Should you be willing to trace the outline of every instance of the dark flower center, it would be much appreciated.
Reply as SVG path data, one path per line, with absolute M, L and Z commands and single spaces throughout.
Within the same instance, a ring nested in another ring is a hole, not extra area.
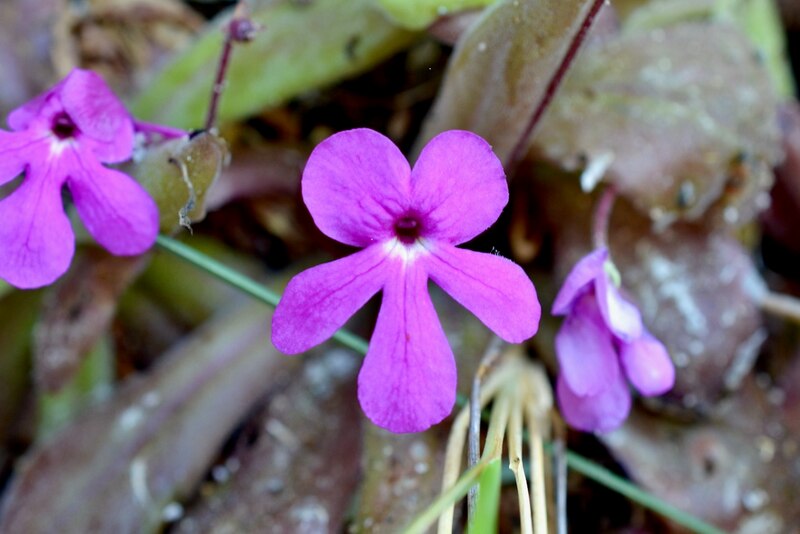
M 52 123 L 51 130 L 56 137 L 62 140 L 74 138 L 78 131 L 77 127 L 70 117 L 65 112 L 60 112 L 53 118 Z
M 407 215 L 399 218 L 394 225 L 395 236 L 404 244 L 413 244 L 420 236 L 422 228 L 419 219 L 415 216 L 411 215 Z

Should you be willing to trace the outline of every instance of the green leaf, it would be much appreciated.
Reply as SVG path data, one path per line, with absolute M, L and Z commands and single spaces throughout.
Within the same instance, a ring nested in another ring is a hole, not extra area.
M 5 281 L 0 280 L 0 298 L 1 298 L 10 293 L 13 289 L 11 286 L 4 282 Z
M 441 16 L 464 10 L 484 7 L 493 4 L 497 0 L 377 0 L 377 2 L 394 21 L 407 28 L 414 29 L 422 29 L 429 25 Z
M 784 29 L 775 2 L 771 0 L 739 0 L 733 14 L 738 23 L 758 49 L 761 56 L 766 59 L 765 64 L 776 90 L 783 99 L 791 99 L 795 93 L 795 83 L 792 76 L 789 62 L 786 55 L 786 42 Z
M 299 2 L 272 3 L 254 11 L 252 19 L 265 27 L 252 42 L 238 47 L 233 51 L 227 80 L 220 107 L 220 121 L 240 119 L 266 108 L 280 105 L 298 94 L 325 86 L 367 70 L 410 44 L 417 35 L 393 24 L 374 4 L 373 0 L 317 0 L 311 3 Z M 155 79 L 132 103 L 131 109 L 137 117 L 185 128 L 197 127 L 202 124 L 209 100 L 218 57 L 222 48 L 223 34 L 217 23 L 186 51 L 166 66 Z
M 26 397 L 31 381 L 31 365 L 30 348 L 32 332 L 41 306 L 42 291 L 15 291 L 0 298 L 0 444 L 4 444 L 11 428 L 25 404 Z M 0 446 L 0 461 L 5 453 Z
M 469 526 L 469 534 L 487 534 L 497 532 L 497 522 L 499 511 L 500 492 L 501 486 L 502 463 L 501 459 L 497 458 L 489 462 L 479 479 L 479 491 L 475 513 L 472 521 Z

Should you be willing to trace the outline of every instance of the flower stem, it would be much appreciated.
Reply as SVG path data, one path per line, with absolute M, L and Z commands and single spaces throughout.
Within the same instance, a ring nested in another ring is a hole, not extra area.
M 567 463 L 569 467 L 589 478 L 613 490 L 635 502 L 690 530 L 698 534 L 723 534 L 723 531 L 704 521 L 669 504 L 653 495 L 642 490 L 635 485 L 621 478 L 607 469 L 567 449 L 566 454 Z
M 578 50 L 585 40 L 596 16 L 607 0 L 593 0 L 585 18 L 570 44 L 563 59 L 547 85 L 543 96 L 534 111 L 526 127 L 510 155 L 507 167 L 510 176 L 523 158 L 532 134 L 544 114 L 577 54 Z
M 274 308 L 280 300 L 280 295 L 246 276 L 228 267 L 211 257 L 167 236 L 159 235 L 156 243 L 163 249 L 179 257 L 223 281 L 241 290 L 256 299 Z M 347 347 L 363 355 L 367 352 L 368 342 L 362 338 L 343 329 L 336 332 L 332 337 Z
M 253 39 L 259 27 L 250 20 L 246 0 L 240 0 L 235 7 L 233 17 L 224 29 L 225 35 L 216 75 L 212 89 L 212 93 L 204 129 L 209 130 L 215 126 L 217 119 L 219 104 L 223 91 L 233 45 L 237 42 L 247 42 Z
M 762 310 L 773 315 L 779 316 L 800 324 L 800 299 L 789 295 L 772 292 L 766 292 L 762 297 L 759 304 Z
M 613 206 L 617 196 L 616 188 L 611 184 L 605 188 L 598 201 L 595 207 L 592 224 L 592 235 L 593 247 L 596 249 L 608 247 L 608 232 L 610 219 Z

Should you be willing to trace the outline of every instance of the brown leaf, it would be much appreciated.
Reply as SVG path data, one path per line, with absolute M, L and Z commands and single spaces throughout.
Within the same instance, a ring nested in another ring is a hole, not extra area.
M 796 502 L 796 489 L 800 483 L 800 474 L 797 469 L 797 449 L 800 432 L 797 415 L 800 398 L 797 394 L 800 375 L 800 361 L 796 358 L 792 370 L 775 386 L 764 376 L 748 376 L 739 392 L 719 405 L 707 420 L 689 424 L 680 424 L 636 410 L 621 429 L 604 437 L 605 442 L 635 480 L 655 494 L 683 510 L 713 523 L 728 532 L 768 534 L 797 533 L 800 522 L 800 510 Z
M 332 532 L 341 531 L 360 477 L 361 443 L 360 422 L 362 418 L 355 391 L 355 379 L 362 357 L 333 345 L 329 344 L 303 358 L 305 364 L 286 379 L 288 387 L 270 398 L 264 411 L 246 425 L 243 438 L 234 446 L 234 454 L 211 471 L 219 486 L 202 490 L 203 499 L 187 513 L 176 528 L 177 532 Z
M 95 248 L 88 248 L 81 254 L 77 255 L 67 275 L 60 279 L 46 295 L 41 316 L 34 332 L 35 385 L 47 392 L 55 392 L 71 381 L 81 362 L 88 352 L 107 331 L 117 306 L 117 299 L 141 270 L 146 262 L 145 257 L 117 257 Z
M 388 532 L 399 531 L 438 496 L 441 486 L 446 437 L 446 429 L 440 426 L 419 434 L 393 434 L 369 424 L 366 430 L 364 449 L 364 477 L 354 527 L 356 531 Z
M 132 379 L 110 400 L 88 413 L 27 455 L 5 496 L 0 528 L 4 532 L 154 532 L 159 528 L 165 508 L 176 499 L 185 498 L 204 475 L 224 440 L 238 422 L 265 393 L 281 370 L 297 361 L 278 354 L 269 343 L 269 314 L 262 305 L 248 302 L 224 310 L 167 354 L 152 372 Z
M 72 67 L 79 66 L 99 72 L 113 89 L 120 94 L 130 94 L 143 83 L 152 71 L 174 53 L 184 47 L 203 26 L 203 19 L 187 6 L 176 0 L 95 0 L 88 3 L 88 9 L 73 9 L 68 16 L 61 19 L 57 34 L 58 38 L 53 56 L 60 71 L 65 75 Z
M 758 304 L 765 288 L 748 252 L 733 238 L 721 233 L 705 233 L 701 228 L 677 223 L 661 233 L 648 233 L 646 220 L 624 210 L 621 204 L 611 232 L 611 249 L 614 260 L 622 275 L 623 287 L 628 290 L 639 307 L 646 325 L 666 346 L 677 368 L 675 389 L 668 395 L 690 410 L 705 411 L 727 392 L 738 388 L 743 378 L 751 369 L 767 336 Z
M 767 73 L 745 36 L 734 27 L 721 24 L 683 24 L 661 29 L 628 33 L 580 55 L 543 123 L 534 143 L 535 152 L 567 168 L 576 169 L 599 158 L 610 157 L 607 179 L 640 210 L 664 225 L 678 218 L 696 220 L 704 216 L 712 205 L 717 205 L 713 217 L 730 224 L 745 222 L 766 205 L 765 192 L 772 182 L 770 168 L 781 156 L 776 116 L 777 101 Z

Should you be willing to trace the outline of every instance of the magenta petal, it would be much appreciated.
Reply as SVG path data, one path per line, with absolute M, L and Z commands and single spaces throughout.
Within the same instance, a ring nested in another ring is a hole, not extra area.
M 618 428 L 625 420 L 629 413 L 631 405 L 631 397 L 627 385 L 622 377 L 611 383 L 604 389 L 593 395 L 581 396 L 572 391 L 563 377 L 559 377 L 557 384 L 557 395 L 562 415 L 565 420 L 570 426 L 583 431 L 605 433 Z
M 18 133 L 14 132 L 12 133 L 0 130 L 0 185 L 10 182 L 22 173 L 28 161 L 32 161 L 47 157 L 42 143 L 37 143 L 38 140 L 33 136 L 25 132 Z
M 439 134 L 426 145 L 411 173 L 411 185 L 414 209 L 424 216 L 425 235 L 452 244 L 463 243 L 484 231 L 496 221 L 508 201 L 508 188 L 502 164 L 492 150 L 490 145 L 478 135 L 467 131 L 453 130 Z
M 668 391 L 673 387 L 675 379 L 675 371 L 674 366 L 664 345 L 645 330 L 642 336 L 629 343 L 623 343 L 620 350 L 620 357 L 623 368 L 629 380 L 638 391 L 646 396 L 653 396 L 662 394 Z
M 424 271 L 412 263 L 405 269 L 397 262 L 393 262 L 394 271 L 384 289 L 383 300 L 368 352 L 358 378 L 358 396 L 365 414 L 377 425 L 397 433 L 422 431 L 439 422 L 449 415 L 455 402 L 457 376 L 454 358 L 427 291 L 427 283 Z
M 643 328 L 641 316 L 637 307 L 625 299 L 611 282 L 606 274 L 597 278 L 595 284 L 596 296 L 601 315 L 609 328 L 617 337 L 625 341 L 634 339 L 640 336 Z
M 7 122 L 10 128 L 15 131 L 20 131 L 30 128 L 34 122 L 38 122 L 43 119 L 42 115 L 46 108 L 55 111 L 60 110 L 62 106 L 58 100 L 58 95 L 62 89 L 66 79 L 62 79 L 58 84 L 23 104 L 10 112 L 7 118 Z M 50 115 L 50 113 L 45 112 L 44 115 Z M 56 99 L 55 103 L 52 99 Z
M 608 257 L 608 251 L 604 248 L 600 248 L 581 259 L 571 270 L 558 293 L 553 303 L 552 310 L 552 315 L 564 315 L 568 313 L 574 302 L 588 287 L 597 277 L 606 276 L 604 272 L 604 264 Z
M 303 198 L 316 224 L 324 234 L 343 243 L 363 247 L 392 236 L 395 216 L 401 215 L 409 208 L 410 192 L 410 168 L 405 158 L 392 141 L 377 132 L 367 129 L 354 129 L 335 134 L 320 143 L 310 155 L 303 173 L 302 184 Z
M 621 374 L 611 334 L 606 327 L 596 308 L 596 303 L 592 294 L 586 294 L 575 305 L 572 312 L 564 321 L 555 338 L 555 347 L 562 375 L 574 392 L 579 395 L 584 396 L 596 394 L 604 389 Z
M 379 245 L 365 249 L 347 257 L 306 270 L 293 278 L 289 283 L 274 313 L 272 323 L 272 342 L 281 351 L 288 354 L 295 354 L 305 351 L 327 339 L 337 330 L 382 287 L 386 279 L 386 254 Z
M 62 157 L 62 169 L 70 177 L 67 183 L 77 211 L 88 232 L 104 247 L 114 255 L 134 255 L 143 253 L 153 245 L 158 234 L 159 218 L 157 206 L 148 194 L 139 184 L 126 174 L 102 166 L 90 158 L 75 154 L 67 156 L 66 151 Z
M 537 331 L 541 314 L 541 309 L 533 283 L 519 266 L 507 259 L 500 256 L 461 249 L 442 243 L 435 243 L 432 247 L 425 263 L 430 278 L 457 301 L 475 315 L 501 338 L 512 343 L 519 343 L 533 336 Z
M 0 203 L 0 278 L 19 288 L 35 288 L 50 284 L 67 270 L 74 252 L 74 236 L 69 221 L 64 212 L 61 194 L 61 180 L 54 174 L 41 174 L 29 171 L 21 186 Z
M 82 146 L 89 146 L 96 157 L 101 161 L 107 163 L 114 163 L 126 160 L 131 156 L 133 150 L 134 136 L 133 122 L 125 107 L 99 75 L 91 71 L 75 69 L 65 78 L 59 95 L 65 111 L 77 126 L 81 133 L 80 142 Z

